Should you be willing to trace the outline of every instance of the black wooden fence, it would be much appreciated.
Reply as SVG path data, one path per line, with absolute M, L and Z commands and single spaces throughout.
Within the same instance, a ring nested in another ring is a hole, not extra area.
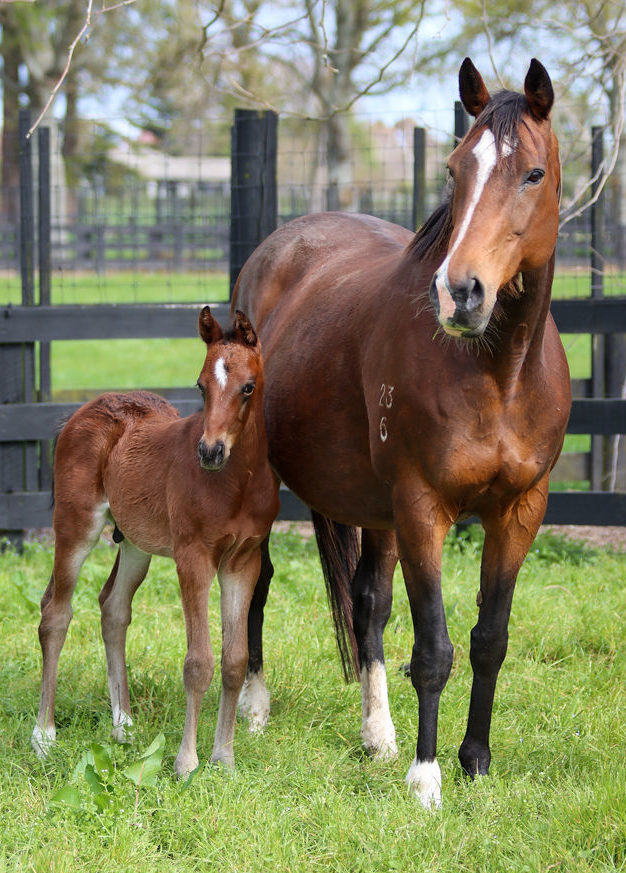
M 33 189 L 25 121 L 22 128 L 22 187 L 20 236 L 22 281 L 22 305 L 0 308 L 0 530 L 18 539 L 24 529 L 46 527 L 51 523 L 49 444 L 59 423 L 81 404 L 50 402 L 49 344 L 55 340 L 128 338 L 195 337 L 197 332 L 197 305 L 142 305 L 50 306 L 50 215 L 46 192 L 46 130 L 39 131 L 39 201 L 37 211 L 33 209 Z M 271 113 L 236 112 L 232 142 L 238 145 L 232 160 L 231 284 L 246 257 L 276 224 L 276 117 Z M 592 298 L 552 302 L 552 311 L 560 332 L 594 334 L 596 353 L 607 337 L 626 333 L 626 298 L 604 297 L 598 292 Z M 550 494 L 546 522 L 556 524 L 626 525 L 626 493 L 600 491 L 591 472 L 591 491 L 555 491 Z M 575 398 L 567 433 L 592 434 L 595 440 L 626 433 L 626 399 L 597 396 Z M 294 520 L 308 517 L 308 511 L 289 491 L 282 491 L 280 518 Z M 419 219 L 421 204 L 420 184 L 425 172 L 420 157 L 424 138 L 416 132 L 414 213 Z M 170 392 L 172 401 L 184 415 L 197 408 L 197 401 L 182 390 Z M 228 304 L 212 304 L 218 319 L 228 321 Z M 39 303 L 34 302 L 35 262 L 39 270 Z M 39 366 L 39 393 L 35 392 L 35 365 Z M 604 387 L 599 377 L 595 378 L 597 392 Z M 38 215 L 38 234 L 34 227 L 34 212 Z M 567 466 L 570 460 L 565 455 L 560 465 Z M 39 244 L 38 258 L 35 251 L 35 238 Z M 595 367 L 602 366 L 597 353 Z

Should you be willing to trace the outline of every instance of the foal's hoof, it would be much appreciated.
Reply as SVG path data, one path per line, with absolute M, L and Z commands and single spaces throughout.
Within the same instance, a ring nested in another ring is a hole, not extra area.
M 418 761 L 417 757 L 413 762 L 406 777 L 406 781 L 409 788 L 426 809 L 433 809 L 440 808 L 442 803 L 441 788 L 441 775 L 440 768 L 436 759 L 429 761 Z
M 264 681 L 263 672 L 253 674 L 247 676 L 239 696 L 238 707 L 240 713 L 248 722 L 248 730 L 253 733 L 263 731 L 269 721 L 270 709 L 270 696 Z
M 115 713 L 113 722 L 112 735 L 114 741 L 120 744 L 128 744 L 133 742 L 133 733 L 132 731 L 133 721 L 130 715 L 120 710 Z
M 192 756 L 190 755 L 185 756 L 179 753 L 174 763 L 174 769 L 177 776 L 181 779 L 187 779 L 193 771 L 197 769 L 199 762 L 197 755 Z
M 54 744 L 56 737 L 56 730 L 53 724 L 43 729 L 36 723 L 31 736 L 31 745 L 37 756 L 41 760 L 45 760 L 48 756 L 50 750 Z

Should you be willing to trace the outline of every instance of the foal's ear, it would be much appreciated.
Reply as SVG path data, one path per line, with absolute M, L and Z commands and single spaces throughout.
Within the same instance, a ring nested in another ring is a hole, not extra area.
M 490 99 L 490 95 L 480 74 L 469 57 L 466 57 L 461 65 L 459 73 L 459 91 L 461 100 L 466 110 L 472 117 L 476 118 L 486 106 Z
M 234 332 L 239 340 L 245 344 L 252 347 L 256 346 L 258 341 L 256 333 L 250 321 L 244 313 L 239 310 L 236 310 L 233 328 Z
M 543 65 L 537 59 L 533 58 L 526 76 L 524 87 L 525 93 L 532 115 L 539 120 L 546 120 L 549 116 L 554 100 L 554 93 L 550 77 Z
M 203 307 L 200 313 L 198 326 L 201 339 L 208 345 L 217 341 L 223 338 L 223 332 L 219 324 L 212 314 L 208 305 Z

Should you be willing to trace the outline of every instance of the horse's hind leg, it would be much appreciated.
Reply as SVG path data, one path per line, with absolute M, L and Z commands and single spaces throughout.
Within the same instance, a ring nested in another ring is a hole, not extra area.
M 45 757 L 56 737 L 54 714 L 58 661 L 72 616 L 71 600 L 82 564 L 97 541 L 106 521 L 106 505 L 95 506 L 91 511 L 82 510 L 74 505 L 62 505 L 57 501 L 55 509 L 55 550 L 53 572 L 41 602 L 41 619 L 39 627 L 39 638 L 43 656 L 41 698 L 36 724 L 31 739 L 32 746 L 39 757 Z
M 125 653 L 127 629 L 131 621 L 132 613 L 131 607 L 133 596 L 146 575 L 150 564 L 151 556 L 136 547 L 127 540 L 122 540 L 112 571 L 99 596 L 102 634 L 106 650 L 108 685 L 111 703 L 113 723 L 113 737 L 118 742 L 126 742 L 130 740 L 129 729 L 132 724 L 128 686 Z
M 365 749 L 377 758 L 388 758 L 397 756 L 395 730 L 389 709 L 383 646 L 383 632 L 391 612 L 393 574 L 398 559 L 394 532 L 375 531 L 362 529 L 362 552 L 353 582 L 353 626 L 358 645 L 362 701 L 362 721 L 361 736 Z
M 264 610 L 274 569 L 269 555 L 269 534 L 261 545 L 261 568 L 250 606 L 248 617 L 248 638 L 249 658 L 245 680 L 239 699 L 239 711 L 248 721 L 248 727 L 251 732 L 263 730 L 269 720 L 270 706 L 270 696 L 264 680 L 262 637 Z
M 247 623 L 250 604 L 259 573 L 261 559 L 259 550 L 255 549 L 252 553 L 237 557 L 225 566 L 220 567 L 218 574 L 221 589 L 220 602 L 222 625 L 222 659 L 221 664 L 222 690 L 212 756 L 212 761 L 224 763 L 229 766 L 234 765 L 233 741 L 238 699 L 244 682 L 248 660 L 248 630 Z

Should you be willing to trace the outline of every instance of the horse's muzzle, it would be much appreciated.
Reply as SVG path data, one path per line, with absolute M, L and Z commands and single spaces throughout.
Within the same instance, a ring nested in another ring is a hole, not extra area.
M 218 471 L 223 468 L 227 460 L 226 447 L 223 441 L 219 440 L 209 447 L 202 438 L 198 444 L 198 456 L 200 464 L 202 468 L 210 471 Z
M 473 278 L 453 286 L 448 285 L 436 272 L 431 283 L 429 295 L 439 321 L 446 332 L 452 335 L 465 338 L 481 336 L 486 326 L 486 322 L 483 305 L 485 300 L 485 290 L 479 279 Z M 440 298 L 441 294 L 447 296 L 444 314 Z

